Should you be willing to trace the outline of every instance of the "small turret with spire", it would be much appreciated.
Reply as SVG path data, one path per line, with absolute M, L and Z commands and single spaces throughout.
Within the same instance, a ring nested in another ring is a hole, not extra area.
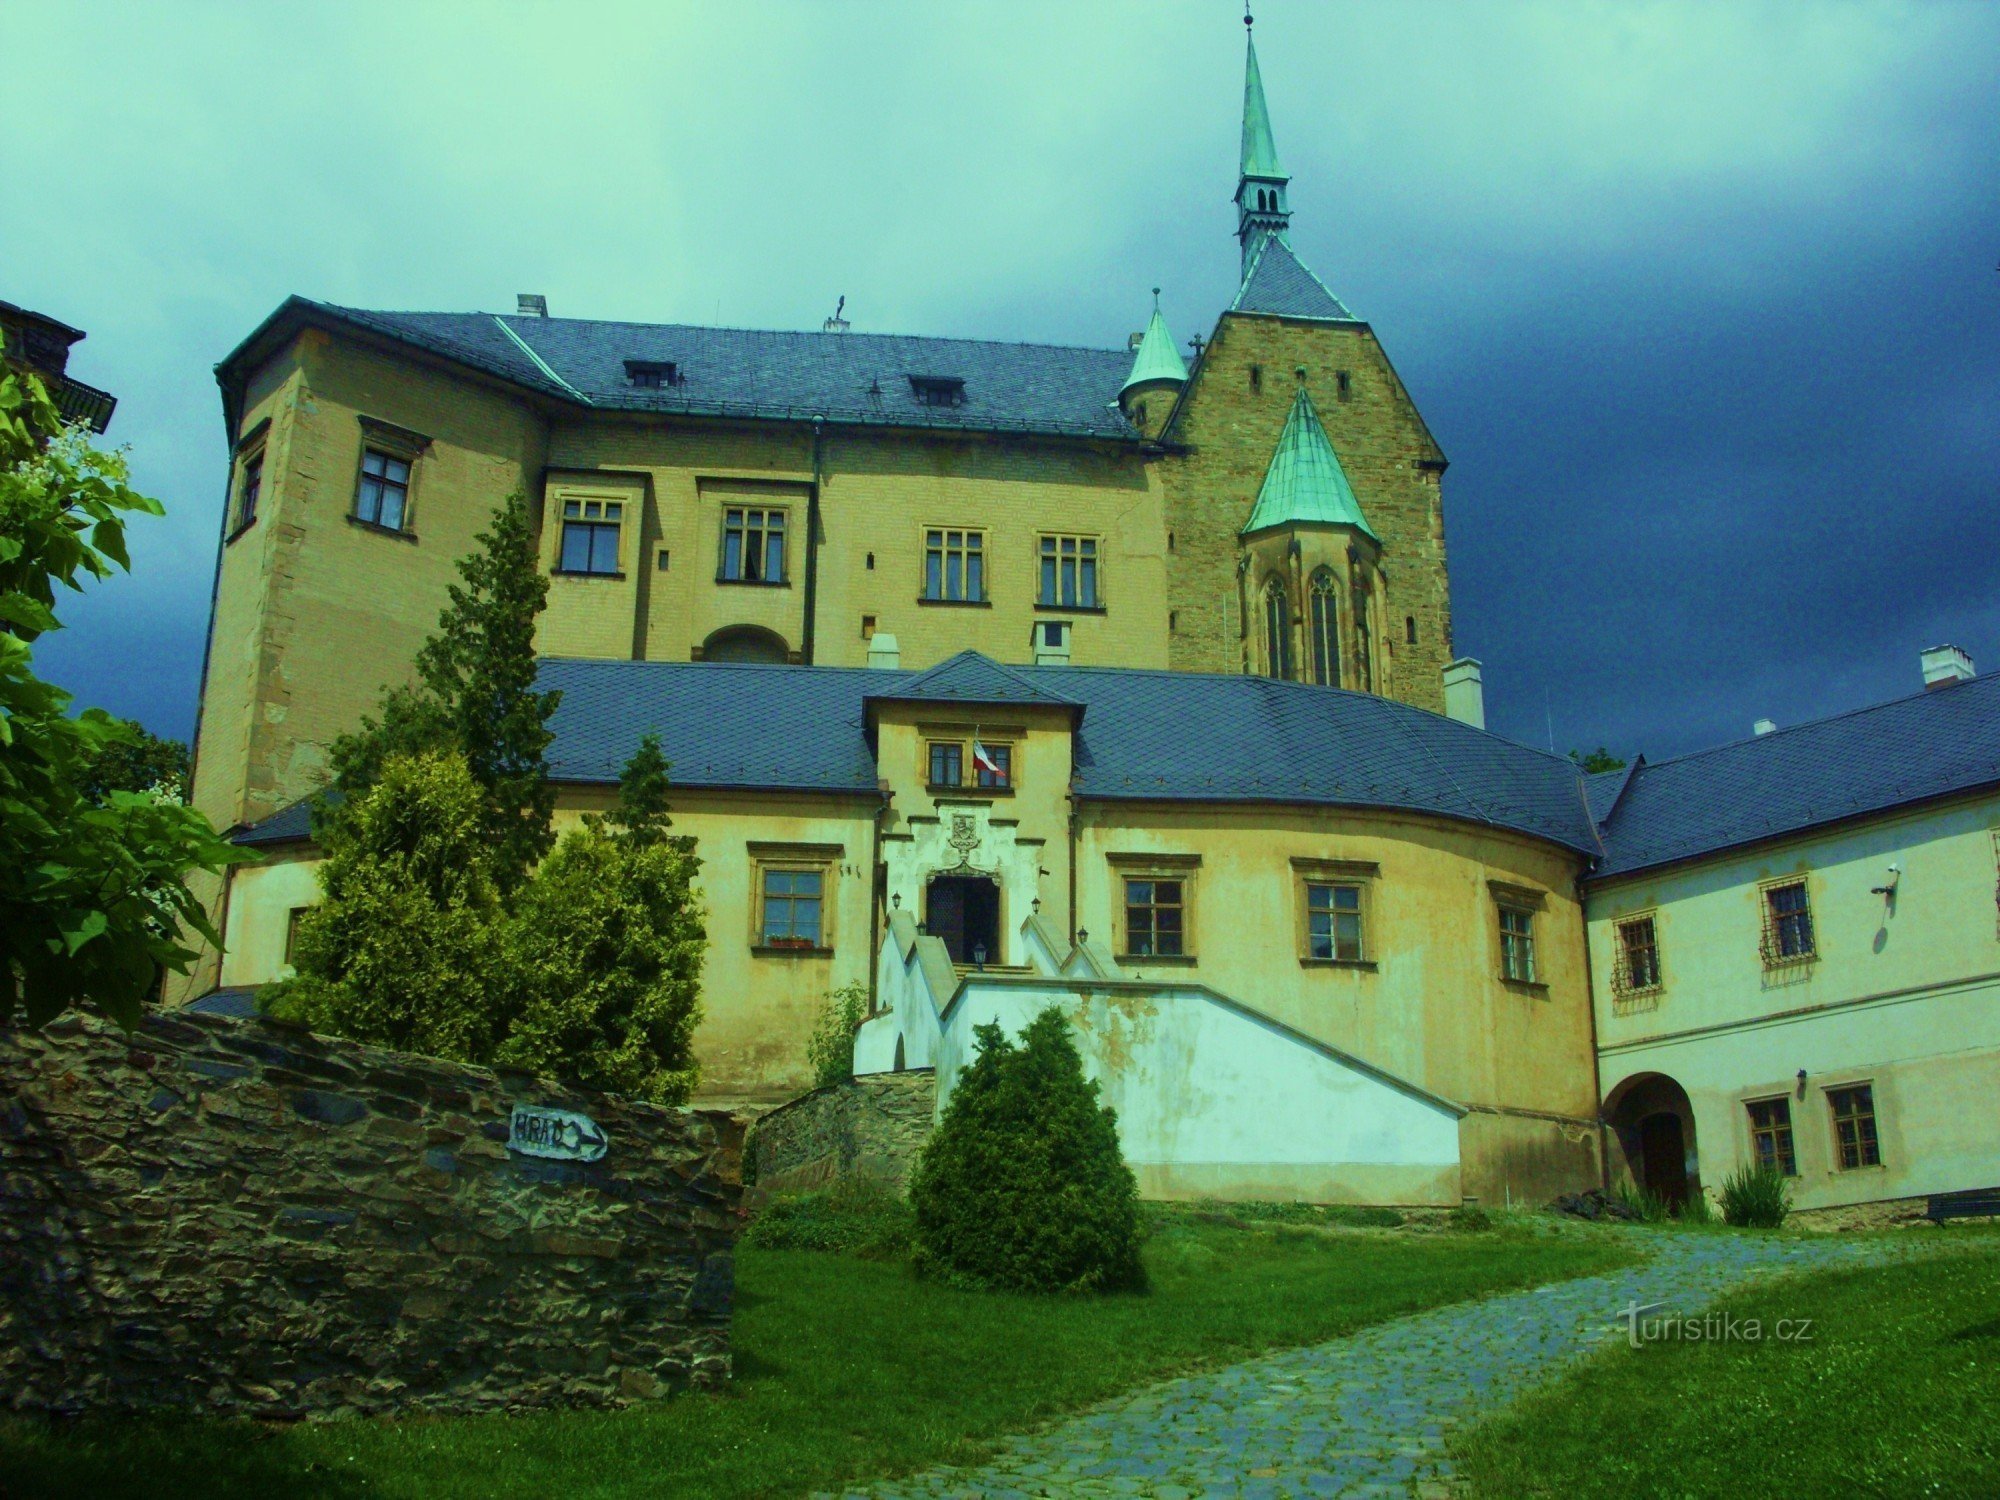
M 1188 379 L 1187 366 L 1176 348 L 1160 307 L 1160 287 L 1153 288 L 1154 303 L 1151 317 L 1137 344 L 1133 366 L 1118 398 L 1125 416 L 1148 437 L 1156 436 L 1164 425 L 1174 400 Z
M 1286 195 L 1289 180 L 1278 161 L 1252 33 L 1253 15 L 1245 13 L 1247 51 L 1239 181 L 1236 197 L 1239 214 L 1238 237 L 1242 255 L 1242 273 L 1247 275 L 1257 249 L 1266 236 L 1283 236 L 1290 223 Z

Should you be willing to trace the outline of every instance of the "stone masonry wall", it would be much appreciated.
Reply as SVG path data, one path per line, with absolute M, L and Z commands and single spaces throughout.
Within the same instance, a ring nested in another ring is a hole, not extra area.
M 151 1016 L 130 1036 L 102 1022 L 64 1021 L 39 1034 L 0 1032 L 0 1390 L 13 1410 L 46 1411 L 172 1406 L 276 1418 L 416 1408 L 443 1413 L 550 1405 L 615 1405 L 729 1377 L 733 1239 L 738 1220 L 740 1152 L 728 1117 L 570 1092 L 542 1081 L 323 1039 L 276 1025 L 185 1014 Z M 609 1139 L 596 1163 L 531 1158 L 508 1149 L 509 1115 L 515 1102 L 586 1113 Z
M 869 1075 L 816 1089 L 761 1117 L 753 1129 L 748 1147 L 755 1186 L 759 1194 L 822 1186 L 842 1176 L 867 1174 L 905 1192 L 917 1157 L 934 1126 L 936 1091 L 934 1071 L 925 1069 Z

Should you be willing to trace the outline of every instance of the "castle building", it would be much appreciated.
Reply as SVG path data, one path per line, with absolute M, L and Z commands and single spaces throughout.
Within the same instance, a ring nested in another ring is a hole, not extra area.
M 225 941 L 177 997 L 224 1009 L 284 972 L 294 916 L 319 897 L 307 801 L 325 783 L 328 746 L 408 675 L 462 557 L 510 493 L 527 494 L 551 591 L 538 638 L 543 686 L 561 691 L 550 756 L 561 825 L 611 806 L 620 767 L 650 732 L 671 759 L 676 828 L 696 837 L 710 941 L 697 1046 L 705 1100 L 762 1110 L 810 1085 L 804 1045 L 833 988 L 862 984 L 872 1003 L 855 1051 L 861 1072 L 932 1069 L 946 1098 L 980 1023 L 1064 1010 L 1149 1194 L 1413 1203 L 1534 1201 L 1620 1173 L 1682 1196 L 1753 1142 L 1731 1112 L 1765 1100 L 1777 1053 L 1710 1036 L 1736 1018 L 1714 881 L 1753 910 L 1775 867 L 1703 807 L 1711 782 L 1663 763 L 1613 782 L 1484 731 L 1478 663 L 1453 660 L 1438 448 L 1374 335 L 1300 260 L 1253 42 L 1247 56 L 1237 211 L 1241 282 L 1192 361 L 1182 359 L 1158 302 L 1128 349 L 1098 350 L 820 331 L 795 333 L 562 320 L 528 297 L 514 315 L 371 312 L 290 299 L 218 367 L 233 461 L 198 732 L 195 802 L 265 860 L 232 870 L 210 893 Z M 1842 1082 L 1840 1129 L 1857 1134 L 1853 1079 L 1884 1063 L 1865 1030 L 1826 1043 L 1810 1066 Z M 1922 1185 L 2000 1170 L 1990 1144 L 1893 1182 Z M 1659 970 L 1619 969 L 1609 956 L 1646 917 Z M 2000 1047 L 1987 1046 L 1950 1087 L 1995 1080 Z M 1939 748 L 1982 731 L 1925 709 Z M 1911 1122 L 1895 1150 L 1927 1159 L 1940 1137 Z M 1961 979 L 1991 958 L 1958 946 L 1938 963 Z M 1817 1184 L 1817 1202 L 1853 1201 L 1865 1178 Z M 1688 836 L 1659 856 L 1650 831 L 1674 815 Z M 1809 861 L 1823 817 L 1784 823 Z M 1932 1073 L 1912 1061 L 1894 1086 L 1908 1100 Z M 1992 827 L 1990 794 L 1950 823 Z

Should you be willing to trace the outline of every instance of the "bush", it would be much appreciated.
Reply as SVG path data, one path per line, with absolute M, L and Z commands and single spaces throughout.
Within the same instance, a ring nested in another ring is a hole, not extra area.
M 814 1075 L 814 1086 L 821 1087 L 850 1080 L 853 1075 L 853 1057 L 856 1030 L 866 1016 L 867 998 L 865 987 L 851 984 L 833 991 L 829 996 L 807 1044 L 808 1059 Z
M 1488 1231 L 1494 1228 L 1494 1219 L 1488 1211 L 1476 1205 L 1462 1205 L 1451 1210 L 1446 1217 L 1446 1228 L 1453 1232 L 1467 1233 Z
M 915 1265 L 924 1274 L 961 1285 L 1027 1291 L 1104 1290 L 1143 1285 L 1136 1183 L 1120 1154 L 1113 1111 L 1099 1104 L 1096 1084 L 1086 1080 L 1065 1018 L 1052 1008 L 1027 1025 L 1017 1046 L 994 1023 L 976 1028 L 978 1054 L 960 1075 L 940 1124 L 921 1156 L 910 1191 L 916 1219 Z
M 909 1252 L 914 1218 L 909 1204 L 885 1184 L 869 1177 L 847 1177 L 824 1190 L 772 1198 L 744 1233 L 742 1243 L 758 1249 L 840 1252 L 872 1259 L 898 1259 Z
M 1736 1227 L 1777 1228 L 1783 1224 L 1790 1210 L 1789 1185 L 1784 1175 L 1768 1165 L 1741 1167 L 1724 1181 L 1720 1195 L 1724 1222 Z

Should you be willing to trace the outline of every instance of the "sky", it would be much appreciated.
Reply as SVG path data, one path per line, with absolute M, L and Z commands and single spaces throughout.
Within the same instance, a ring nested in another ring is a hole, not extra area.
M 1920 649 L 1947 640 L 2000 671 L 2000 5 L 1381 4 L 1262 0 L 1256 35 L 1300 255 L 1378 335 L 1452 464 L 1443 482 L 1457 650 L 1484 661 L 1489 727 L 1527 743 L 1662 757 L 1916 691 Z M 132 573 L 69 601 L 36 652 L 41 672 L 91 702 L 180 738 L 192 731 L 227 461 L 213 365 L 289 294 L 378 309 L 511 311 L 518 291 L 542 292 L 555 315 L 815 329 L 842 295 L 855 330 L 1123 347 L 1159 284 L 1175 336 L 1206 335 L 1235 290 L 1234 192 L 1244 32 L 1233 2 L 723 4 L 57 4 L 0 6 L 9 118 L 0 138 L 0 296 L 88 330 L 70 373 L 120 397 L 111 436 L 168 516 L 134 526 Z

